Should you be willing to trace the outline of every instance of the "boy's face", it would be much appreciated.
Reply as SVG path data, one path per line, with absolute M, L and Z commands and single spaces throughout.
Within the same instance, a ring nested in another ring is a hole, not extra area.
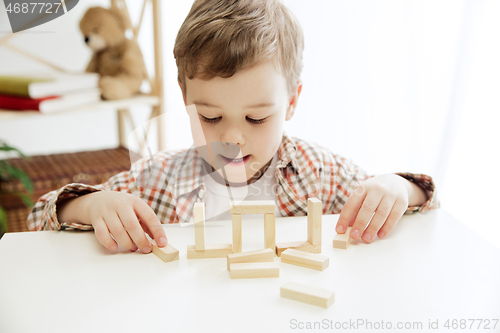
M 254 66 L 243 70 L 228 78 L 216 77 L 210 80 L 203 80 L 196 78 L 192 80 L 186 79 L 186 92 L 183 91 L 184 102 L 187 106 L 195 104 L 206 142 L 228 142 L 239 146 L 243 159 L 232 161 L 221 155 L 212 157 L 221 159 L 229 167 L 245 170 L 246 178 L 248 184 L 258 179 L 262 171 L 271 161 L 278 149 L 282 138 L 284 123 L 293 116 L 302 87 L 300 83 L 292 96 L 288 95 L 286 79 L 275 67 L 272 60 L 266 60 Z

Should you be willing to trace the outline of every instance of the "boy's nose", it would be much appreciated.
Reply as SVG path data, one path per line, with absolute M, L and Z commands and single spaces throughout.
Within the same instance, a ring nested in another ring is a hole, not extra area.
M 241 147 L 245 142 L 243 134 L 240 130 L 234 127 L 230 128 L 229 128 L 222 132 L 221 138 L 221 142 L 226 142 L 230 144 L 235 144 Z

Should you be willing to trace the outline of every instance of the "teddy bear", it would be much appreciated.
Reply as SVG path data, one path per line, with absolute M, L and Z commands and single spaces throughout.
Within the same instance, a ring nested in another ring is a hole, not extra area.
M 85 43 L 92 49 L 93 54 L 89 63 L 85 71 L 100 74 L 99 85 L 102 98 L 108 100 L 112 100 L 126 98 L 138 92 L 145 76 L 142 54 L 136 41 L 131 40 L 127 38 L 125 33 L 127 29 L 122 13 L 116 8 L 91 7 L 85 13 L 80 22 L 80 29 L 84 37 Z

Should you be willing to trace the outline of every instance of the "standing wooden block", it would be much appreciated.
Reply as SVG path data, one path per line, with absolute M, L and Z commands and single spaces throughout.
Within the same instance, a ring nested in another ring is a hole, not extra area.
M 271 200 L 265 201 L 246 201 L 236 204 L 230 204 L 230 212 L 232 216 L 233 249 L 233 253 L 241 253 L 242 249 L 242 214 L 264 214 L 264 239 L 265 247 L 275 251 L 275 202 Z
M 211 244 L 207 245 L 205 241 L 205 224 L 204 207 L 204 203 L 200 202 L 196 202 L 194 206 L 194 216 L 195 238 L 195 245 L 188 245 L 187 250 L 187 258 L 190 259 L 222 258 L 226 258 L 227 255 L 233 253 L 232 244 Z
M 305 303 L 326 308 L 327 308 L 333 304 L 335 300 L 335 293 L 332 291 L 320 288 L 297 283 L 293 282 L 287 282 L 281 287 L 280 291 L 281 297 Z
M 244 201 L 240 203 L 234 205 L 230 205 L 230 214 L 258 214 L 275 213 L 275 202 L 271 200 L 265 200 L 261 201 L 255 200 L 253 201 Z
M 351 239 L 350 235 L 351 227 L 348 227 L 346 232 L 344 233 L 346 234 L 338 234 L 334 237 L 333 242 L 333 248 L 342 249 L 347 249 L 352 239 Z
M 321 253 L 321 244 L 313 245 L 307 241 L 297 241 L 293 242 L 279 243 L 276 246 L 276 253 L 279 258 L 285 250 L 289 249 L 293 249 L 306 252 L 313 253 Z
M 251 263 L 236 263 L 230 264 L 230 275 L 231 279 L 252 278 L 268 278 L 279 277 L 279 262 L 253 262 Z
M 228 254 L 232 254 L 232 244 L 206 244 L 204 251 L 197 251 L 194 245 L 187 245 L 187 259 L 197 259 L 218 258 L 226 258 Z
M 205 250 L 205 230 L 204 207 L 204 203 L 200 202 L 196 202 L 194 206 L 194 217 L 195 239 L 195 248 L 197 251 L 201 251 Z
M 276 247 L 275 240 L 275 213 L 267 213 L 265 214 L 264 215 L 264 228 L 265 248 L 271 249 L 273 252 L 275 249 L 275 245 Z
M 322 232 L 322 203 L 319 199 L 315 198 L 309 198 L 307 206 L 307 222 L 308 228 L 307 232 L 308 238 L 308 242 L 312 244 L 312 245 L 316 245 L 321 244 Z
M 269 249 L 265 249 L 261 250 L 258 250 L 239 253 L 229 254 L 227 256 L 227 267 L 230 271 L 230 264 L 237 263 L 261 262 L 274 262 L 275 251 Z
M 174 260 L 179 260 L 179 251 L 169 243 L 164 247 L 158 247 L 155 241 L 154 240 L 150 240 L 150 242 L 152 246 L 152 253 L 165 262 L 176 261 Z
M 240 214 L 232 214 L 232 233 L 233 249 L 233 253 L 241 253 L 242 251 L 242 215 Z
M 327 256 L 300 251 L 292 249 L 286 249 L 281 255 L 281 262 L 284 263 L 295 265 L 307 268 L 314 269 L 322 271 L 329 266 L 329 257 Z

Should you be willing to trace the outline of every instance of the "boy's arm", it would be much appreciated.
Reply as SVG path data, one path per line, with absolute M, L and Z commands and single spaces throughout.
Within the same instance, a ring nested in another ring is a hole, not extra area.
M 146 157 L 134 163 L 129 171 L 126 171 L 113 176 L 105 183 L 97 185 L 89 185 L 77 183 L 68 184 L 56 190 L 47 193 L 38 199 L 33 208 L 27 220 L 28 228 L 33 231 L 44 230 L 78 229 L 85 230 L 92 230 L 93 228 L 89 221 L 85 221 L 81 218 L 65 213 L 69 205 L 75 206 L 83 201 L 85 195 L 100 191 L 117 191 L 131 194 L 136 196 L 142 198 L 144 189 L 148 184 L 141 184 L 141 177 L 145 177 L 150 161 Z M 62 216 L 58 213 L 61 208 Z
M 427 196 L 423 190 L 417 186 L 412 184 L 407 180 L 395 174 L 387 174 L 371 178 L 359 185 L 354 192 L 345 203 L 336 226 L 337 233 L 344 233 L 348 226 L 352 226 L 350 233 L 351 237 L 356 240 L 361 239 L 366 243 L 370 243 L 377 234 L 379 238 L 384 238 L 397 224 L 404 213 L 412 210 L 410 203 L 416 207 L 416 210 L 421 210 L 424 203 L 428 203 Z
M 439 207 L 439 203 L 432 178 L 427 175 L 406 173 L 382 175 L 374 177 L 369 176 L 361 169 L 350 161 L 338 156 L 334 155 L 326 166 L 327 171 L 324 176 L 326 187 L 322 192 L 329 195 L 325 208 L 329 208 L 331 213 L 341 213 L 335 229 L 338 233 L 344 233 L 348 226 L 352 226 L 350 235 L 354 240 L 362 239 L 367 243 L 371 242 L 376 234 L 381 238 L 385 237 L 399 221 L 402 215 L 408 212 L 418 211 L 422 212 Z
M 27 220 L 28 229 L 32 231 L 50 230 L 78 229 L 83 230 L 93 230 L 92 225 L 81 222 L 66 222 L 64 218 L 61 223 L 58 218 L 58 209 L 61 204 L 65 205 L 76 198 L 80 199 L 87 194 L 99 191 L 108 190 L 112 190 L 108 182 L 98 185 L 91 185 L 76 183 L 69 184 L 64 186 L 59 189 L 49 192 L 39 198 L 32 209 Z
M 330 153 L 325 159 L 325 168 L 322 182 L 323 186 L 323 196 L 322 200 L 326 205 L 324 212 L 326 214 L 339 214 L 350 196 L 355 192 L 359 185 L 374 176 L 368 175 L 365 171 L 350 160 L 338 155 Z M 423 174 L 403 173 L 397 173 L 395 174 L 407 180 L 406 185 L 409 197 L 409 204 L 405 211 L 406 213 L 418 211 L 423 212 L 440 207 L 434 183 L 431 177 Z
M 404 177 L 408 182 L 409 203 L 405 213 L 418 211 L 421 212 L 425 212 L 431 209 L 435 209 L 440 207 L 440 203 L 438 199 L 435 184 L 432 178 L 424 174 L 402 173 L 396 173 L 396 175 Z

